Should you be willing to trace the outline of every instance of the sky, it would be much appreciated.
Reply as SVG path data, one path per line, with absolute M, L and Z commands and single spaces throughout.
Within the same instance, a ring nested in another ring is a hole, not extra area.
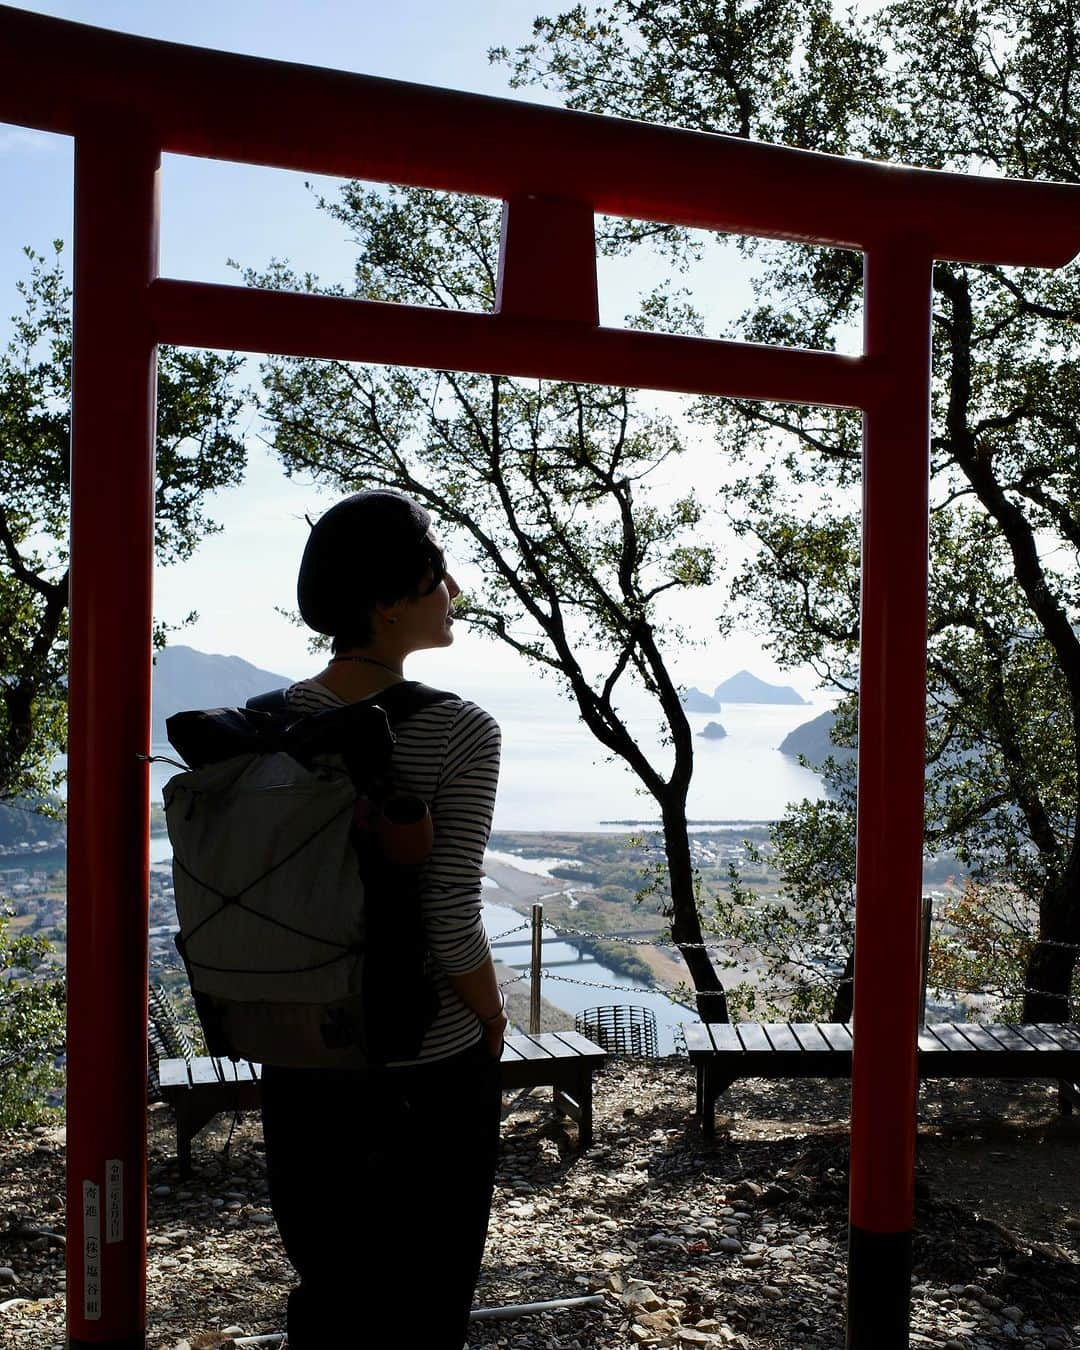
M 511 91 L 506 68 L 488 63 L 488 47 L 527 42 L 539 0 L 294 0 L 56 0 L 23 6 L 37 12 L 156 38 L 531 101 L 558 102 L 541 90 Z M 193 559 L 155 574 L 155 617 L 173 623 L 195 609 L 201 618 L 172 639 L 203 650 L 238 655 L 276 673 L 296 677 L 315 672 L 321 662 L 307 652 L 306 636 L 276 612 L 294 605 L 296 568 L 307 531 L 305 514 L 314 517 L 333 499 L 311 485 L 287 480 L 264 443 L 256 415 L 245 418 L 250 464 L 244 485 L 215 494 L 207 510 L 225 529 L 204 541 Z M 162 167 L 162 275 L 237 284 L 229 259 L 258 268 L 279 257 L 328 281 L 350 281 L 353 252 L 341 229 L 315 208 L 305 180 L 332 197 L 335 182 L 284 171 L 167 156 Z M 7 339 L 7 318 L 18 308 L 14 282 L 25 273 L 24 244 L 44 253 L 56 237 L 70 243 L 72 150 L 69 139 L 0 124 L 0 341 Z M 721 586 L 684 613 L 704 647 L 673 654 L 672 667 L 678 679 L 708 688 L 744 666 L 769 679 L 782 676 L 752 633 L 709 640 L 725 597 Z M 406 673 L 436 682 L 464 684 L 481 669 L 485 677 L 525 682 L 530 675 L 509 649 L 462 632 L 450 652 L 417 654 Z M 692 281 L 712 331 L 717 331 L 751 300 L 749 267 L 729 252 L 711 257 Z M 665 270 L 653 259 L 600 263 L 601 322 L 618 325 Z M 685 469 L 701 489 L 723 490 L 717 459 L 705 443 Z M 782 677 L 809 697 L 816 683 L 811 671 L 795 671 Z

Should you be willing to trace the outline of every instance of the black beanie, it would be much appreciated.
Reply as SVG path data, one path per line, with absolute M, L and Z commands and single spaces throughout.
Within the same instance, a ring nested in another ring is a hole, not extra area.
M 420 546 L 430 528 L 430 516 L 424 508 L 403 493 L 385 488 L 358 492 L 333 505 L 312 525 L 300 566 L 297 589 L 298 608 L 305 623 L 315 631 L 332 637 L 349 629 L 359 610 L 372 606 L 376 600 L 394 600 L 405 594 L 420 578 L 431 557 Z

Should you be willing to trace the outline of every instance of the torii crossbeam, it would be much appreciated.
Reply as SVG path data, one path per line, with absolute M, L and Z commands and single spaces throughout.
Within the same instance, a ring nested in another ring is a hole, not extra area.
M 162 342 L 861 408 L 864 445 L 854 1056 L 852 1083 L 848 1347 L 887 1350 L 907 1345 L 917 1079 L 916 1061 L 924 755 L 931 271 L 932 260 L 1058 267 L 1080 249 L 1080 188 L 908 169 L 136 38 L 0 6 L 0 120 L 75 137 L 75 204 L 68 852 L 68 1346 L 145 1346 L 147 916 L 149 752 L 156 345 Z M 476 314 L 184 282 L 158 276 L 158 171 L 162 151 L 483 195 L 505 202 L 496 311 Z M 865 256 L 865 346 L 860 358 L 599 327 L 592 218 L 598 213 L 861 250 Z

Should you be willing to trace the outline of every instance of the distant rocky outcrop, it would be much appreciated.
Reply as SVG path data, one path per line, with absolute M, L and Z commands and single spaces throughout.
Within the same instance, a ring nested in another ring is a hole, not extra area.
M 726 738 L 728 734 L 723 726 L 719 723 L 711 720 L 697 735 L 708 739 L 715 740 Z
M 167 742 L 166 719 L 178 711 L 203 708 L 241 706 L 252 696 L 293 683 L 289 677 L 265 671 L 236 656 L 203 653 L 189 647 L 180 645 L 169 647 L 158 653 L 153 671 L 153 707 L 152 742 L 159 745 Z
M 855 749 L 834 744 L 830 735 L 836 720 L 835 711 L 828 710 L 813 719 L 797 727 L 783 739 L 779 747 L 780 752 L 793 757 L 804 756 L 809 764 L 817 768 L 830 756 L 840 764 L 856 756 Z
M 809 701 L 803 698 L 790 686 L 775 686 L 764 681 L 744 669 L 722 683 L 714 690 L 714 699 L 726 703 L 741 703 L 806 705 Z
M 716 698 L 694 687 L 690 687 L 681 696 L 681 700 L 685 709 L 689 712 L 701 713 L 706 712 L 720 712 L 720 705 Z

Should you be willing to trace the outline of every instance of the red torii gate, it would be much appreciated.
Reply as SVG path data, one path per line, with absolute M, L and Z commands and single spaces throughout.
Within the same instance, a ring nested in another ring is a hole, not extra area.
M 907 1346 L 915 1139 L 918 930 L 922 850 L 931 264 L 934 259 L 1048 267 L 1064 265 L 1080 247 L 1080 188 L 913 170 L 131 37 L 0 6 L 0 120 L 75 137 L 75 277 L 72 461 L 68 986 L 68 1345 L 142 1348 L 145 1344 L 148 767 L 136 757 L 149 751 L 156 344 L 173 343 L 861 408 L 865 417 L 854 1064 L 852 1080 L 848 1345 L 864 1350 Z M 158 277 L 158 169 L 162 151 L 484 195 L 504 201 L 498 297 L 494 314 L 475 314 L 176 281 Z M 593 229 L 595 212 L 861 250 L 865 256 L 865 351 L 860 358 L 598 327 Z

